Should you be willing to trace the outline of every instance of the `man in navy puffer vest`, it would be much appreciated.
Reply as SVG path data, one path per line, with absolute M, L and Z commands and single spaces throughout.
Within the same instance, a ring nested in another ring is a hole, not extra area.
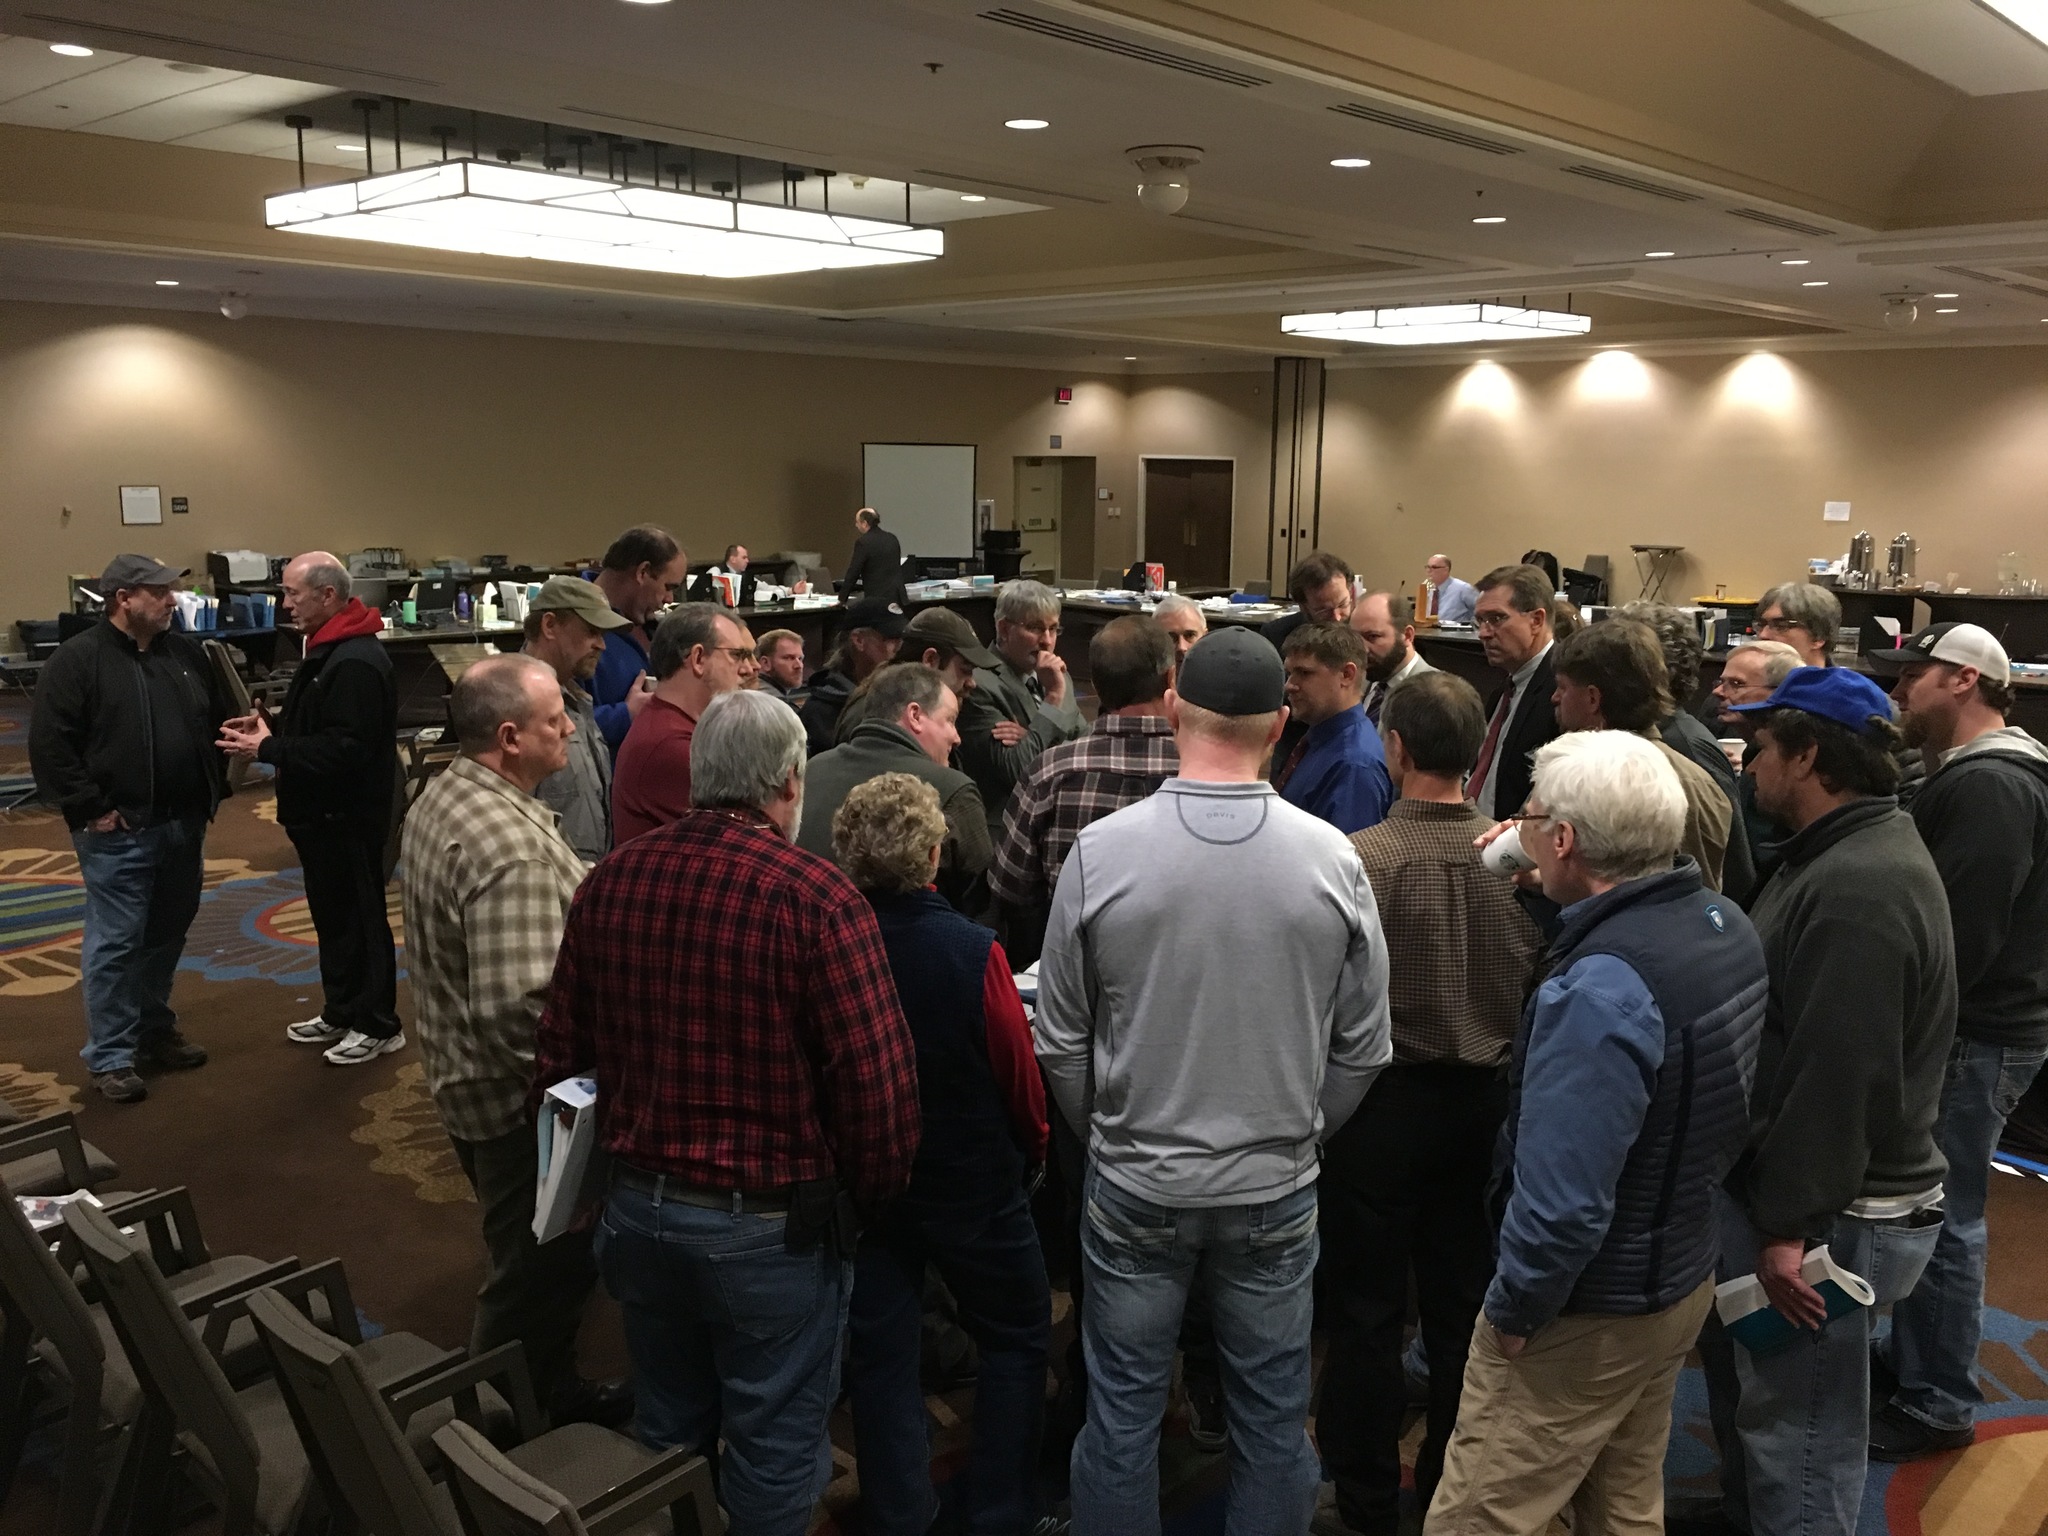
M 1769 982 L 1758 935 L 1735 904 L 1703 889 L 1697 864 L 1674 860 L 1685 825 L 1686 794 L 1658 746 L 1629 734 L 1610 731 L 1567 734 L 1537 751 L 1529 804 L 1516 829 L 1545 894 L 1562 907 L 1547 978 L 1527 1006 L 1511 1058 L 1510 1108 L 1501 1143 L 1498 1267 L 1474 1331 L 1458 1422 L 1427 1522 L 1431 1536 L 1539 1532 L 1570 1502 L 1578 1531 L 1661 1530 L 1663 1464 L 1675 1378 L 1712 1302 L 1716 1239 L 1713 1193 L 1741 1152 Z
M 979 1353 L 973 1444 L 959 1497 L 959 1529 L 971 1536 L 1023 1536 L 1039 1523 L 1036 1470 L 1044 1403 L 1050 1322 L 1049 1283 L 1025 1192 L 1027 1169 L 1045 1158 L 1047 1126 L 1043 1086 L 1010 964 L 992 932 L 962 917 L 931 887 L 947 828 L 936 790 L 910 773 L 885 773 L 851 789 L 832 820 L 834 857 L 873 905 L 915 1047 L 923 1132 L 909 1187 L 869 1226 L 859 1245 L 850 1313 L 852 1405 L 863 1502 L 861 1528 L 877 1536 L 925 1536 L 937 1512 L 919 1373 L 920 1306 L 927 1264 L 944 1279 Z

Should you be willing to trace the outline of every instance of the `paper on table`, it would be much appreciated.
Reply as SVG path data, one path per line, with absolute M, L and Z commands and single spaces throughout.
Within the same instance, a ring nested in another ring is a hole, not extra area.
M 1786 1345 L 1804 1330 L 1778 1311 L 1770 1301 L 1759 1278 L 1752 1273 L 1716 1286 L 1716 1308 L 1726 1331 L 1755 1354 L 1767 1354 Z M 1826 1244 L 1809 1251 L 1801 1264 L 1800 1276 L 1824 1298 L 1829 1322 L 1859 1308 L 1875 1305 L 1875 1293 L 1864 1279 L 1835 1264 Z

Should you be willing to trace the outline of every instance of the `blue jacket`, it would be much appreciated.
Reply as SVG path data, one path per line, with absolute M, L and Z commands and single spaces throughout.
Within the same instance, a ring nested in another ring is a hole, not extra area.
M 637 676 L 648 669 L 648 653 L 643 633 L 637 624 L 606 632 L 604 649 L 596 671 L 586 687 L 593 701 L 594 713 L 600 731 L 615 756 L 631 724 L 631 712 L 624 701 Z
M 1285 800 L 1331 823 L 1347 835 L 1385 820 L 1394 797 L 1378 734 L 1360 704 L 1308 729 L 1304 754 L 1295 765 L 1281 793 Z
M 1712 1195 L 1742 1151 L 1769 984 L 1760 939 L 1735 903 L 1702 889 L 1698 867 L 1688 860 L 1672 871 L 1632 881 L 1564 909 L 1551 953 L 1553 969 L 1527 1005 L 1512 1057 L 1510 1111 L 1501 1139 L 1498 1198 L 1503 1198 L 1496 1273 L 1483 1304 L 1487 1318 L 1505 1333 L 1527 1336 L 1563 1312 L 1637 1316 L 1665 1310 L 1711 1274 L 1717 1254 Z

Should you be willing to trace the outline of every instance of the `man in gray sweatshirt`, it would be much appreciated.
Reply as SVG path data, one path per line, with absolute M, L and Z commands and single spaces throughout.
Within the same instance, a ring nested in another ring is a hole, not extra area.
M 1036 1048 L 1059 1110 L 1089 1147 L 1082 1240 L 1089 1302 L 1082 1326 L 1092 1396 L 1071 1469 L 1075 1536 L 1152 1536 L 1158 1532 L 1157 1445 L 1183 1307 L 1198 1272 L 1210 1295 L 1233 1455 L 1225 1527 L 1231 1533 L 1306 1530 L 1319 1471 L 1304 1429 L 1310 1394 L 1311 1283 L 1317 1255 L 1318 1143 L 1344 1123 L 1390 1056 L 1386 950 L 1372 889 L 1347 839 L 1326 823 L 1280 800 L 1262 773 L 1285 719 L 1283 670 L 1272 647 L 1247 630 L 1214 632 L 1191 649 L 1167 705 L 1181 767 L 1152 797 L 1091 824 L 1076 840 L 1057 881 L 1042 961 Z

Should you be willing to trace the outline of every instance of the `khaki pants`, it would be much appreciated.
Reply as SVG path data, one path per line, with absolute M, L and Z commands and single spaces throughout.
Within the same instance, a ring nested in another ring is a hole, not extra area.
M 1663 1471 L 1675 1380 L 1713 1302 L 1711 1277 L 1681 1302 L 1658 1314 L 1625 1317 L 1568 1315 L 1537 1331 L 1517 1361 L 1505 1359 L 1483 1314 L 1474 1329 L 1457 1425 L 1424 1530 L 1432 1536 L 1537 1536 L 1567 1503 L 1574 1507 L 1573 1536 L 1663 1536 Z

